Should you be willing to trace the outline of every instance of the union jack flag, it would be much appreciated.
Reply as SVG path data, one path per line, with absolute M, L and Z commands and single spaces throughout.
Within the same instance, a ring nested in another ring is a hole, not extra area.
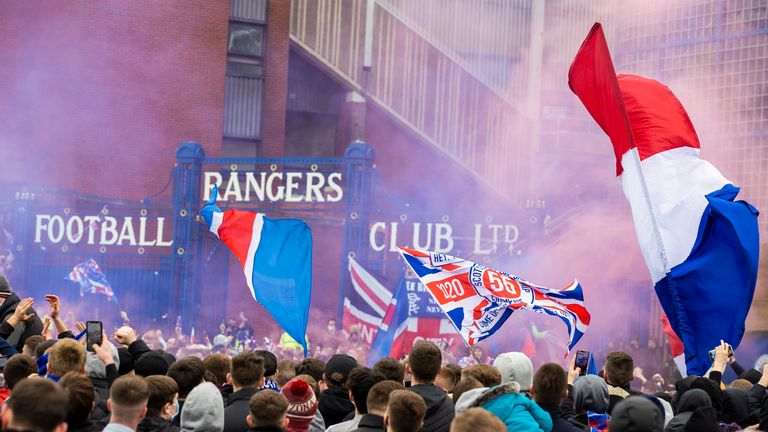
M 76 265 L 69 274 L 66 279 L 76 282 L 80 285 L 80 292 L 81 298 L 86 291 L 94 294 L 102 293 L 111 301 L 117 303 L 117 299 L 106 277 L 101 270 L 95 260 L 90 259 L 82 263 Z
M 429 291 L 469 346 L 489 337 L 498 330 L 515 310 L 528 310 L 561 318 L 567 327 L 569 337 L 568 352 L 574 347 L 586 330 L 590 321 L 590 315 L 584 305 L 582 289 L 577 280 L 560 291 L 539 286 L 517 276 L 494 270 L 473 262 L 443 254 L 400 247 L 400 251 L 405 260 Z
M 401 358 L 410 351 L 414 343 L 420 340 L 428 340 L 438 345 L 445 350 L 451 350 L 461 343 L 460 337 L 456 333 L 451 323 L 445 316 L 426 289 L 418 280 L 404 274 L 397 289 L 391 299 L 373 340 L 368 358 L 369 367 L 376 361 L 387 356 L 397 359 Z

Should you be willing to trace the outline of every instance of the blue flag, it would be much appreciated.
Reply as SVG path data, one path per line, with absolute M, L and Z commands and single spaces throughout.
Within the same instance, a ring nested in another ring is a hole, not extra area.
M 218 191 L 215 185 L 210 199 L 200 213 L 212 233 L 219 237 L 235 255 L 242 264 L 247 284 L 255 300 L 262 304 L 275 320 L 291 337 L 302 345 L 307 356 L 306 330 L 308 319 L 311 291 L 312 257 L 312 243 L 311 230 L 304 221 L 289 219 L 271 219 L 260 213 L 238 210 L 222 211 L 215 203 Z

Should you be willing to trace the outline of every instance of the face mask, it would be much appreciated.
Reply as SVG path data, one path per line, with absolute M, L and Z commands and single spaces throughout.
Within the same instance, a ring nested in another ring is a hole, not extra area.
M 174 407 L 174 413 L 171 417 L 171 421 L 174 421 L 179 414 L 180 410 L 180 406 L 178 400 L 178 398 L 175 402 Z

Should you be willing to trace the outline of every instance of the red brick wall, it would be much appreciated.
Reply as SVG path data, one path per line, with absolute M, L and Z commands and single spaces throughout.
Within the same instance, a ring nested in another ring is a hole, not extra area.
M 185 140 L 201 141 L 208 153 L 218 153 L 221 145 L 226 55 L 228 2 L 206 0 L 170 1 L 133 0 L 129 2 L 86 0 L 76 2 L 47 2 L 39 1 L 3 2 L 0 6 L 0 140 L 0 180 L 22 181 L 32 186 L 55 186 L 94 194 L 132 199 L 142 198 L 159 190 L 168 178 L 178 143 Z

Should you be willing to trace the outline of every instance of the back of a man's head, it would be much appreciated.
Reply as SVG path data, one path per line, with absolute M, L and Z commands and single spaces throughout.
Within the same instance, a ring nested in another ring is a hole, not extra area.
M 390 380 L 385 380 L 375 384 L 370 389 L 366 401 L 367 409 L 369 414 L 381 416 L 385 414 L 389 401 L 390 394 L 396 390 L 405 390 L 406 388 L 402 383 Z
M 452 393 L 454 387 L 456 383 L 456 378 L 453 371 L 443 366 L 440 370 L 435 380 L 435 385 L 443 389 L 447 393 Z
M 388 406 L 384 418 L 384 422 L 388 432 L 416 432 L 421 429 L 426 412 L 426 405 L 422 397 L 417 394 L 407 390 L 396 390 L 390 393 Z
M 559 407 L 567 395 L 567 379 L 565 371 L 558 365 L 554 363 L 546 363 L 539 368 L 534 377 L 531 392 L 535 401 L 540 405 L 545 407 L 552 408 Z
M 619 351 L 608 354 L 605 366 L 605 379 L 609 385 L 619 387 L 628 387 L 633 378 L 634 365 L 632 357 L 627 353 Z
M 145 416 L 149 393 L 149 389 L 145 379 L 140 376 L 130 376 L 126 375 L 115 380 L 110 389 L 108 404 L 111 414 L 111 422 L 115 423 L 128 424 L 137 423 Z
M 254 353 L 258 356 L 262 358 L 264 362 L 264 377 L 269 378 L 273 377 L 277 371 L 277 359 L 275 355 L 271 351 L 265 350 L 255 350 Z
M 290 359 L 282 359 L 277 364 L 277 373 L 276 380 L 279 387 L 281 387 L 291 380 L 296 377 L 296 364 Z
M 86 355 L 86 350 L 82 345 L 73 339 L 60 339 L 52 347 L 49 353 L 48 361 L 47 365 L 48 369 L 48 373 L 61 377 L 68 372 L 75 372 L 82 373 L 85 371 Z
M 451 425 L 450 432 L 494 432 L 507 430 L 506 426 L 499 418 L 482 408 L 475 407 L 462 411 L 456 415 Z
M 408 357 L 408 364 L 414 379 L 420 383 L 433 383 L 441 367 L 442 359 L 442 355 L 440 350 L 434 343 L 427 341 L 420 341 L 414 344 Z
M 3 429 L 37 432 L 62 431 L 66 429 L 67 407 L 68 403 L 66 394 L 58 385 L 47 379 L 28 379 L 21 382 L 15 387 L 12 397 L 7 400 L 7 411 L 3 418 Z
M 463 394 L 468 391 L 474 389 L 478 388 L 482 388 L 483 386 L 479 381 L 474 378 L 470 377 L 466 377 L 459 380 L 456 384 L 453 389 L 452 396 L 453 402 L 456 403 Z
M 178 386 L 174 380 L 167 376 L 154 375 L 146 378 L 149 395 L 147 405 L 147 417 L 159 417 L 167 404 L 174 404 L 174 398 L 178 393 Z
M 385 357 L 375 363 L 373 367 L 373 370 L 380 373 L 386 377 L 386 379 L 403 383 L 404 381 L 406 371 L 405 366 L 393 358 L 389 357 Z
M 52 339 L 48 339 L 38 344 L 35 349 L 34 353 L 34 357 L 37 359 L 43 356 L 58 340 Z
M 59 384 L 67 395 L 68 402 L 67 409 L 67 422 L 70 428 L 86 423 L 90 416 L 95 400 L 94 386 L 89 378 L 85 375 L 81 373 L 69 372 L 60 379 Z
M 496 367 L 485 364 L 478 364 L 474 365 L 470 365 L 462 371 L 463 377 L 471 377 L 476 379 L 486 387 L 493 387 L 501 384 L 502 380 L 501 373 Z
M 375 384 L 386 379 L 382 374 L 375 372 L 370 368 L 358 366 L 351 370 L 347 379 L 346 386 L 349 390 L 352 396 L 352 400 L 355 405 L 357 411 L 361 414 L 368 414 L 367 401 L 368 393 Z
M 186 357 L 175 362 L 168 368 L 167 376 L 171 377 L 177 384 L 179 388 L 179 398 L 184 400 L 192 389 L 202 382 L 205 374 L 205 367 L 202 361 L 196 357 Z
M 310 375 L 317 382 L 322 381 L 324 372 L 326 367 L 326 363 L 318 358 L 306 358 L 297 366 L 296 375 Z
M 238 354 L 232 358 L 231 376 L 232 382 L 235 387 L 241 388 L 258 387 L 261 383 L 265 371 L 264 360 L 261 356 L 249 351 Z
M 35 360 L 30 356 L 23 354 L 18 354 L 11 357 L 6 364 L 3 370 L 3 375 L 5 379 L 5 386 L 12 391 L 17 384 L 31 375 L 38 372 L 38 369 Z
M 248 423 L 252 428 L 261 427 L 270 427 L 283 428 L 285 424 L 288 407 L 288 402 L 284 396 L 280 393 L 272 391 L 260 391 L 251 397 L 249 404 L 249 414 L 247 419 Z
M 221 387 L 226 383 L 227 375 L 231 370 L 231 363 L 229 357 L 223 354 L 217 353 L 208 355 L 204 358 L 203 362 L 206 369 L 215 379 L 214 383 L 217 387 Z
M 33 335 L 26 339 L 24 343 L 23 349 L 23 353 L 31 356 L 35 356 L 35 351 L 37 347 L 40 343 L 44 342 L 46 340 L 40 335 Z

